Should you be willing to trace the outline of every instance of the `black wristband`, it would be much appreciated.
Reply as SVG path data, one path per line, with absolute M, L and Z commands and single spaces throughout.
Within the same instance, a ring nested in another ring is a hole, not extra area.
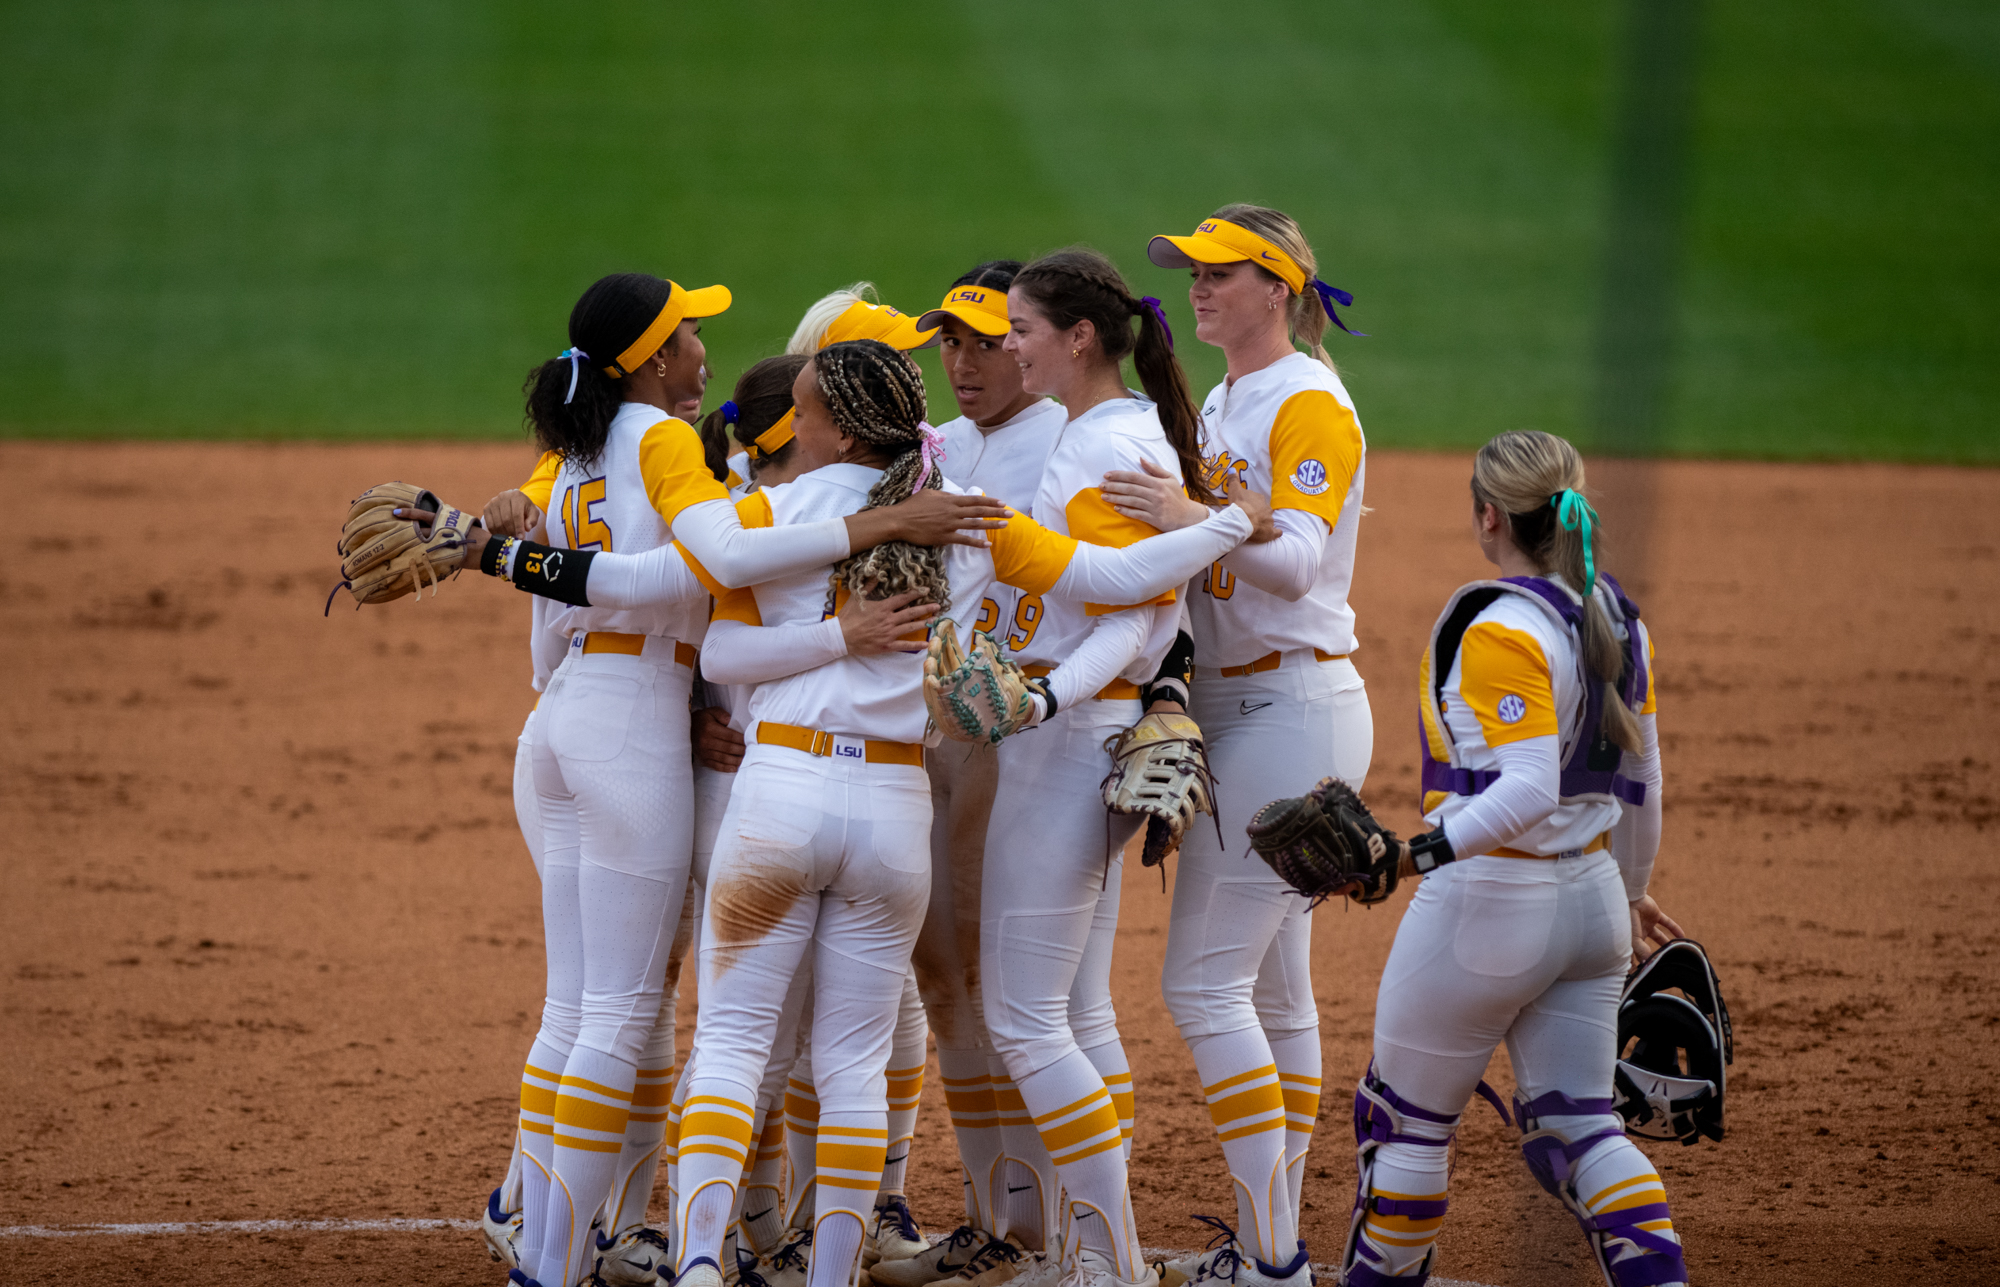
M 1044 721 L 1051 718 L 1057 713 L 1058 705 L 1051 687 L 1045 679 L 1038 679 L 1031 682 L 1031 686 L 1045 704 Z
M 1186 631 L 1180 631 L 1153 678 L 1142 690 L 1142 706 L 1150 706 L 1159 701 L 1175 701 L 1186 707 L 1189 699 L 1193 672 L 1193 640 Z
M 508 550 L 515 544 L 515 538 L 492 536 L 488 540 L 482 553 L 479 571 L 490 576 L 501 577 L 506 575 L 506 559 Z
M 1426 874 L 1438 867 L 1456 861 L 1457 857 L 1450 844 L 1443 828 L 1439 828 L 1415 837 L 1408 842 L 1413 863 L 1419 874 Z
M 596 551 L 559 549 L 529 541 L 522 541 L 515 561 L 511 579 L 516 588 L 571 606 L 590 606 L 587 596 L 588 569 Z

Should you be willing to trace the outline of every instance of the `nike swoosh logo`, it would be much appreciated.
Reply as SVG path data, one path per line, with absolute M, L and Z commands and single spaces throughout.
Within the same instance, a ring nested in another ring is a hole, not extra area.
M 776 1208 L 766 1208 L 763 1210 L 755 1213 L 747 1214 L 744 1218 L 753 1222 L 758 1219 L 774 1210 Z
M 1032 1190 L 1035 1186 L 1009 1186 L 1008 1190 L 1009 1194 L 1023 1192 Z
M 1276 262 L 1276 256 L 1272 255 L 1268 250 L 1264 252 L 1261 252 L 1262 258 Z
M 1246 715 L 1273 705 L 1271 701 L 1252 703 L 1246 700 L 1239 703 L 1240 713 Z

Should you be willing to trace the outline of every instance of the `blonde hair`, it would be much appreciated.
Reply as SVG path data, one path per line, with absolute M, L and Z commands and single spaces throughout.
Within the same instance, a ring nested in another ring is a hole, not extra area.
M 1338 369 L 1322 343 L 1329 321 L 1323 303 L 1309 283 L 1318 275 L 1316 257 L 1298 223 L 1291 217 L 1277 210 L 1246 203 L 1232 203 L 1217 210 L 1212 217 L 1244 227 L 1276 245 L 1293 259 L 1306 276 L 1307 284 L 1303 291 L 1292 291 L 1287 307 L 1287 321 L 1291 338 L 1337 375 Z M 1252 262 L 1252 266 L 1274 281 L 1283 281 L 1277 275 Z
M 849 286 L 833 291 L 822 297 L 808 308 L 783 351 L 789 355 L 813 356 L 823 344 L 827 331 L 835 321 L 856 303 L 880 304 L 876 286 L 869 281 L 857 281 Z
M 1582 458 L 1570 442 L 1541 431 L 1511 431 L 1493 438 L 1476 453 L 1471 488 L 1475 505 L 1493 504 L 1506 516 L 1515 545 L 1544 573 L 1554 573 L 1582 594 L 1583 602 L 1582 651 L 1587 671 L 1603 683 L 1603 728 L 1610 740 L 1629 753 L 1638 754 L 1642 746 L 1636 717 L 1617 692 L 1626 656 L 1596 595 L 1597 588 L 1586 569 L 1584 530 L 1564 528 L 1557 520 L 1555 501 L 1565 489 L 1584 490 L 1585 474 Z

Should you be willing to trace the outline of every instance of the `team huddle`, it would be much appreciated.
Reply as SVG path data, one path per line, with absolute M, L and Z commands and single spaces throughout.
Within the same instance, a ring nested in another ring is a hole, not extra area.
M 1363 512 L 1366 439 L 1322 339 L 1351 298 L 1323 282 L 1298 224 L 1264 207 L 1237 205 L 1147 248 L 1153 265 L 1189 272 L 1196 339 L 1224 350 L 1229 376 L 1201 403 L 1190 394 L 1163 311 L 1092 250 L 979 264 L 916 315 L 878 303 L 864 283 L 828 296 L 706 416 L 701 321 L 727 311 L 730 293 L 628 272 L 593 283 L 569 316 L 570 347 L 529 375 L 526 414 L 544 454 L 530 478 L 474 516 L 409 487 L 364 495 L 342 544 L 351 591 L 374 603 L 472 567 L 532 592 L 535 704 L 518 741 L 514 804 L 541 881 L 548 970 L 541 1024 L 523 1064 L 515 1154 L 483 1221 L 489 1246 L 520 1284 L 851 1285 L 1173 1287 L 1190 1280 L 1309 1287 L 1299 1211 L 1323 1084 L 1309 896 L 1378 897 L 1421 874 L 1386 966 L 1355 1110 L 1359 1187 L 1338 1273 L 1346 1287 L 1422 1283 L 1434 1269 L 1457 1121 L 1481 1083 L 1495 1045 L 1508 1043 L 1528 1165 L 1573 1212 L 1610 1287 L 1684 1283 L 1687 1274 L 1659 1175 L 1625 1133 L 1719 1137 L 1728 1022 L 1705 959 L 1647 894 L 1661 822 L 1652 639 L 1617 582 L 1599 571 L 1581 458 L 1562 438 L 1517 431 L 1489 441 L 1472 464 L 1473 535 L 1500 575 L 1452 594 L 1418 669 L 1426 833 L 1404 840 L 1376 826 L 1359 800 L 1375 738 L 1348 599 Z M 1127 847 L 1150 863 L 1176 853 L 1162 995 L 1195 1064 L 1237 1203 L 1237 1226 L 1187 1260 L 1147 1263 L 1126 1175 L 1138 1102 L 1111 998 L 1111 967 Z M 964 1175 L 964 1218 L 949 1236 L 926 1238 L 903 1192 L 931 1041 Z M 962 415 L 934 429 L 913 350 L 935 346 Z M 677 1060 L 676 983 L 690 952 L 698 972 L 696 1032 Z M 1636 1052 L 1622 1049 L 1621 1014 L 1648 1003 L 1666 1015 Z M 658 1228 L 647 1213 L 662 1166 L 670 1202 Z

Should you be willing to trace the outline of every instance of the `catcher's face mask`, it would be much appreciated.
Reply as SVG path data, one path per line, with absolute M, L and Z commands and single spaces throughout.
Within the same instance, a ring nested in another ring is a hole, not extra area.
M 1624 991 L 1618 1018 L 1619 1057 L 1614 1080 L 1614 1106 L 1632 1135 L 1657 1140 L 1678 1140 L 1688 1146 L 1703 1136 L 1718 1141 L 1723 1138 L 1726 1067 L 1734 1059 L 1730 1022 L 1713 970 L 1700 944 L 1680 938 L 1658 951 L 1631 974 Z

